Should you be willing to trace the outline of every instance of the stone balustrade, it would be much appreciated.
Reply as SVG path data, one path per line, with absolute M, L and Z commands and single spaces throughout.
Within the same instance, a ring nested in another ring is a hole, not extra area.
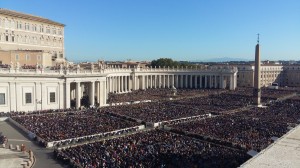
M 137 67 L 133 68 L 117 68 L 95 69 L 71 69 L 62 68 L 58 69 L 54 69 L 54 70 L 47 68 L 26 69 L 20 68 L 14 67 L 16 68 L 0 68 L 0 74 L 26 74 L 30 75 L 35 74 L 56 75 L 64 75 L 85 74 L 99 74 L 120 73 L 124 73 L 140 72 L 161 73 L 165 72 L 170 73 L 187 72 L 191 73 L 196 72 L 194 73 L 201 72 L 224 72 L 233 73 L 237 72 L 237 68 L 232 66 L 226 66 L 210 67 L 211 66 L 203 68 L 180 67 L 168 67 L 160 68 L 162 67 L 154 68 L 150 67 L 144 68 Z

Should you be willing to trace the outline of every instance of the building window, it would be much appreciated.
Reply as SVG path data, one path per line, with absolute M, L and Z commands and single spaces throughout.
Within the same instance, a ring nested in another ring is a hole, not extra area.
M 32 97 L 31 93 L 25 93 L 25 103 L 28 104 L 32 103 Z
M 0 105 L 5 105 L 5 93 L 0 93 Z
M 37 57 L 38 60 L 41 60 L 41 56 L 39 54 Z
M 50 92 L 50 103 L 55 103 L 55 92 Z
M 15 58 L 15 60 L 19 60 L 19 55 L 16 55 Z
M 26 60 L 30 60 L 30 55 L 26 55 L 25 58 Z
M 12 36 L 12 42 L 14 42 L 14 36 Z
M 7 34 L 6 36 L 6 40 L 8 43 L 8 39 L 9 39 Z

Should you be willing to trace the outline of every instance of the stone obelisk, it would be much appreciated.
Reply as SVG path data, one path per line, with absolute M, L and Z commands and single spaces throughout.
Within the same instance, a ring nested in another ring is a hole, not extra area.
M 254 104 L 257 105 L 261 105 L 261 88 L 260 81 L 261 77 L 260 68 L 260 54 L 259 39 L 259 35 L 258 33 L 258 38 L 256 47 L 255 48 L 255 63 L 254 86 L 253 92 Z

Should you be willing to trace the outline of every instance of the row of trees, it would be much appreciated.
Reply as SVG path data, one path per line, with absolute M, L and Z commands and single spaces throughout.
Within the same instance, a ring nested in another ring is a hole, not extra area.
M 189 68 L 193 67 L 193 68 L 197 66 L 198 65 L 192 64 L 186 61 L 182 62 L 175 61 L 170 58 L 159 58 L 161 59 L 153 60 L 151 63 L 151 67 L 168 67 L 169 65 L 170 69 L 172 67 L 189 67 Z

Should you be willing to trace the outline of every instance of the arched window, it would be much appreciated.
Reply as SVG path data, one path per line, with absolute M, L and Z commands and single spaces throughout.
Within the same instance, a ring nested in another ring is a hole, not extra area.
M 43 33 L 44 31 L 44 26 L 42 25 L 40 25 L 40 32 Z

